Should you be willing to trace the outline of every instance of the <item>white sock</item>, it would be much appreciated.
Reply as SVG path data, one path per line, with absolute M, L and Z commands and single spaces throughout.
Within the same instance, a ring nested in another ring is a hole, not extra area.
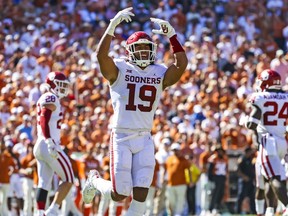
M 255 203 L 256 213 L 259 214 L 264 214 L 264 206 L 265 202 L 264 199 L 262 200 L 255 199 Z
M 133 199 L 132 202 L 131 202 L 129 207 L 125 216 L 143 216 L 145 212 L 146 207 L 146 203 L 144 202 L 140 202 Z
M 267 214 L 271 215 L 274 214 L 274 208 L 272 207 L 267 207 L 266 209 L 265 216 Z
M 50 206 L 49 209 L 52 209 L 59 210 L 60 205 L 56 203 L 53 202 Z
M 106 199 L 111 199 L 112 184 L 111 181 L 105 180 L 101 178 L 94 178 L 92 182 L 94 187 L 99 191 L 101 192 L 101 193 L 105 198 Z

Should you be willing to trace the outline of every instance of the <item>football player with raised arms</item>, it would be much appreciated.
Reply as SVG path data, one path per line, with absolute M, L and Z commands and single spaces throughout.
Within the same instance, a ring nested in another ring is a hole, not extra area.
M 188 61 L 184 50 L 178 40 L 174 29 L 167 21 L 155 18 L 151 18 L 151 22 L 155 23 L 161 29 L 152 29 L 153 33 L 165 35 L 169 39 L 175 59 L 174 63 L 168 67 L 154 63 L 156 55 L 157 44 L 154 43 L 149 35 L 142 31 L 135 32 L 126 40 L 126 47 L 127 59 L 113 59 L 108 55 L 109 50 L 116 26 L 123 21 L 131 22 L 134 15 L 131 7 L 118 12 L 113 19 L 111 19 L 108 28 L 102 37 L 98 46 L 97 55 L 102 75 L 109 81 L 110 91 L 114 112 L 114 116 L 113 127 L 110 139 L 110 165 L 111 181 L 102 180 L 96 170 L 90 171 L 88 178 L 82 192 L 84 203 L 91 203 L 97 189 L 102 195 L 115 201 L 120 201 L 132 194 L 132 200 L 126 215 L 133 216 L 142 216 L 145 211 L 145 202 L 148 191 L 152 181 L 155 163 L 154 150 L 154 144 L 150 133 L 152 126 L 154 114 L 157 108 L 162 93 L 165 88 L 172 85 L 178 81 L 186 68 Z
M 60 216 L 59 207 L 73 184 L 74 176 L 71 164 L 69 159 L 60 146 L 60 132 L 63 115 L 60 102 L 60 99 L 67 96 L 69 88 L 69 82 L 64 74 L 60 72 L 50 72 L 47 76 L 45 86 L 47 90 L 39 99 L 37 103 L 37 140 L 33 151 L 37 161 L 38 177 L 39 179 L 36 199 L 39 216 Z M 45 205 L 48 193 L 51 187 L 52 178 L 55 172 L 61 178 L 62 182 L 55 194 L 54 199 L 49 207 L 45 212 Z
M 264 196 L 266 195 L 267 206 L 265 216 L 270 216 L 274 215 L 274 201 L 275 197 L 283 204 L 285 208 L 282 215 L 288 215 L 288 201 L 286 185 L 286 177 L 284 165 L 281 162 L 287 153 L 287 142 L 285 138 L 286 130 L 286 120 L 288 117 L 288 94 L 282 90 L 280 75 L 275 71 L 270 69 L 266 69 L 257 76 L 256 81 L 256 92 L 252 94 L 249 100 L 252 106 L 252 110 L 249 116 L 240 119 L 240 123 L 249 129 L 254 130 L 257 137 L 258 145 L 258 151 L 255 168 L 256 168 L 256 210 L 258 215 L 264 215 Z

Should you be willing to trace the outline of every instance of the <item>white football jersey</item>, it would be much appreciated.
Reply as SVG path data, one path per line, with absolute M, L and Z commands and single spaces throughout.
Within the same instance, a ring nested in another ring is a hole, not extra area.
M 153 123 L 154 114 L 158 106 L 162 91 L 163 91 L 162 86 L 164 76 L 167 69 L 164 65 L 154 64 L 150 65 L 143 70 L 137 66 L 125 61 L 124 59 L 114 59 L 115 63 L 119 70 L 117 79 L 110 87 L 110 93 L 114 110 L 113 128 L 120 129 L 146 130 L 150 131 Z
M 271 92 L 258 92 L 251 95 L 250 101 L 251 103 L 261 109 L 262 114 L 261 117 L 260 122 L 257 127 L 257 132 L 260 134 L 265 133 L 269 133 L 275 135 L 279 137 L 284 138 L 286 129 L 286 120 L 288 117 L 288 93 L 280 92 L 281 93 Z
M 49 126 L 51 138 L 55 141 L 56 144 L 60 144 L 60 132 L 63 115 L 62 111 L 61 110 L 61 106 L 59 98 L 54 94 L 50 92 L 45 92 L 39 99 L 37 103 L 37 133 L 38 139 L 44 139 L 44 137 L 40 124 L 40 116 L 42 107 L 46 104 L 53 104 L 56 106 L 56 110 L 52 112 L 52 114 L 49 122 Z

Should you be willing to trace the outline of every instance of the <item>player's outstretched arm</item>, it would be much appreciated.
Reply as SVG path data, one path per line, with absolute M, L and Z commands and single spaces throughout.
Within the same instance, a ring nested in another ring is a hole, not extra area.
M 156 18 L 150 18 L 151 21 L 159 25 L 160 29 L 153 29 L 152 31 L 153 33 L 166 35 L 169 39 L 174 55 L 175 59 L 175 63 L 170 66 L 168 68 L 164 78 L 163 85 L 163 90 L 167 87 L 172 85 L 178 81 L 184 72 L 187 66 L 188 62 L 188 60 L 185 52 L 182 46 L 178 40 L 177 37 L 175 30 L 171 25 L 170 23 L 164 20 Z
M 108 56 L 109 52 L 109 49 L 111 44 L 112 38 L 114 35 L 115 28 L 124 20 L 127 22 L 131 22 L 131 16 L 135 15 L 130 11 L 134 8 L 130 7 L 125 9 L 118 12 L 113 19 L 110 20 L 110 23 L 107 28 L 98 45 L 97 50 L 97 57 L 102 75 L 112 84 L 117 78 L 118 74 L 118 69 L 115 64 L 112 58 Z

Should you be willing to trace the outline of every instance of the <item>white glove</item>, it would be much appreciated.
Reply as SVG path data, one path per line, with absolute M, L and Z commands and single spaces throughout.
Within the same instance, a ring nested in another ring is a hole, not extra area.
M 46 144 L 47 144 L 49 153 L 51 157 L 56 159 L 57 158 L 58 158 L 57 146 L 56 145 L 52 138 L 49 138 L 45 140 Z
M 152 29 L 152 32 L 156 34 L 161 34 L 165 35 L 169 38 L 170 38 L 176 34 L 175 30 L 168 21 L 163 20 L 158 18 L 150 18 L 150 19 L 153 23 L 157 23 L 160 27 L 160 29 Z
M 124 19 L 127 23 L 132 21 L 131 16 L 136 16 L 130 11 L 134 8 L 133 7 L 129 7 L 129 8 L 124 9 L 118 12 L 113 19 L 110 20 L 110 23 L 106 31 L 108 35 L 114 36 L 114 32 L 117 25 L 119 25 Z
M 25 170 L 28 175 L 32 173 L 33 172 L 33 168 L 29 167 L 25 169 Z
M 246 126 L 246 125 L 248 121 L 249 116 L 247 115 L 241 115 L 240 119 L 239 120 L 239 125 L 242 126 Z
M 286 153 L 284 157 L 284 160 L 287 164 L 288 162 L 288 153 Z

